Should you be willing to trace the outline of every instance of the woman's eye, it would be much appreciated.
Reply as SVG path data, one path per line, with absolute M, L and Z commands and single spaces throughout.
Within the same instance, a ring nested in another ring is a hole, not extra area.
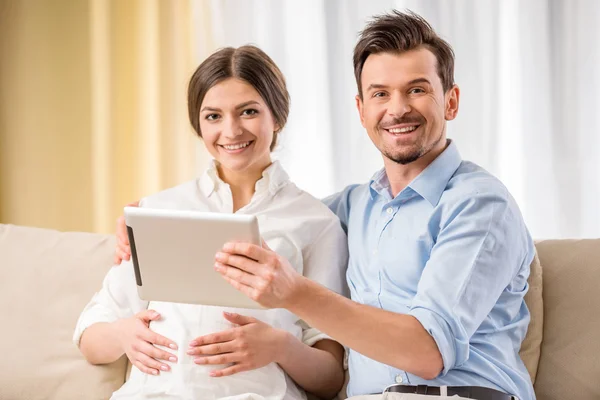
M 247 109 L 242 112 L 242 115 L 249 116 L 258 114 L 258 111 L 254 109 Z
M 219 118 L 219 115 L 217 114 L 210 114 L 206 115 L 205 119 L 211 121 L 213 121 Z

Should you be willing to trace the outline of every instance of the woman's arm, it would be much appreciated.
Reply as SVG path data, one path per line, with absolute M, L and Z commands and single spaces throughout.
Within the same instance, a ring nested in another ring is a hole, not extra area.
M 298 340 L 289 333 L 285 342 L 285 347 L 286 351 L 283 352 L 279 364 L 293 380 L 307 391 L 314 394 L 323 399 L 330 399 L 335 397 L 342 388 L 344 381 L 344 372 L 343 365 L 344 349 L 340 344 L 332 340 L 327 339 L 316 342 L 312 348 Z

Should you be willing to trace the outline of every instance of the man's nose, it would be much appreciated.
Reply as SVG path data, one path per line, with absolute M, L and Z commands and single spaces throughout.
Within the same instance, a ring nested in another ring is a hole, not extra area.
M 394 117 L 399 118 L 411 112 L 411 108 L 410 104 L 405 97 L 399 94 L 392 95 L 388 104 L 388 114 Z

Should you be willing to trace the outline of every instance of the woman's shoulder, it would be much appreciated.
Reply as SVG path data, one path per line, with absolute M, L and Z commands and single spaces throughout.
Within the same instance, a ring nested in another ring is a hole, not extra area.
M 294 183 L 290 182 L 284 189 L 284 195 L 287 199 L 288 203 L 288 208 L 295 216 L 300 218 L 321 219 L 325 221 L 339 221 L 338 218 L 323 201 L 308 192 L 297 187 Z
M 186 206 L 192 206 L 200 201 L 198 180 L 194 179 L 150 195 L 145 197 L 140 200 L 140 207 L 159 208 L 170 208 Z

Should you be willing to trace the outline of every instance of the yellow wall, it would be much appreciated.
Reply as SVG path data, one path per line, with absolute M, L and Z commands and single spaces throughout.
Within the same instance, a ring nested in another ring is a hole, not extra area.
M 186 93 L 187 80 L 204 54 L 198 54 L 192 7 L 206 2 L 195 0 L 126 0 L 0 0 L 0 222 L 67 230 L 113 232 L 115 220 L 126 203 L 192 178 L 200 166 L 206 163 L 206 154 L 198 149 L 198 141 L 187 122 Z M 204 41 L 210 35 L 200 35 Z
M 86 209 L 91 203 L 91 167 L 89 163 L 91 139 L 88 133 L 90 126 L 90 84 L 88 4 L 82 1 L 57 1 L 47 2 L 2 0 L 0 11 L 0 222 L 68 229 L 91 230 L 92 215 Z

